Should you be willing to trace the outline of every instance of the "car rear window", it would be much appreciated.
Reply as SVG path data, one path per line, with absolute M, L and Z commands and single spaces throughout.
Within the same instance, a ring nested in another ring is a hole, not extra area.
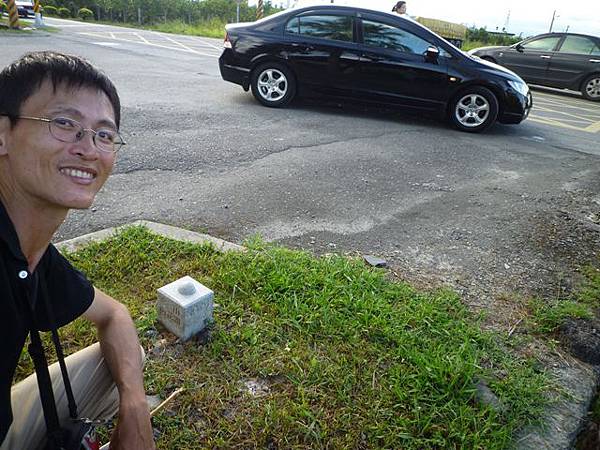
M 532 40 L 522 45 L 525 49 L 541 51 L 553 51 L 557 44 L 560 39 L 560 35 L 555 37 L 548 37 Z
M 352 17 L 344 15 L 309 15 L 294 18 L 287 23 L 286 28 L 286 33 L 303 35 L 317 38 L 351 42 L 353 41 L 353 32 Z
M 564 41 L 559 50 L 559 52 L 564 53 L 569 53 L 587 55 L 600 55 L 600 48 L 591 40 L 585 37 L 581 36 L 567 36 Z

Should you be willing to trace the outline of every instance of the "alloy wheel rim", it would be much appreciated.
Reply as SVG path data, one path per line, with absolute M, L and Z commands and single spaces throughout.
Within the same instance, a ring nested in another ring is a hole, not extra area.
M 468 94 L 464 96 L 457 102 L 455 110 L 455 116 L 459 123 L 464 126 L 470 128 L 474 128 L 482 125 L 487 119 L 490 113 L 490 105 L 487 99 L 481 95 L 477 94 Z
M 288 90 L 288 81 L 284 74 L 279 70 L 270 68 L 265 70 L 259 75 L 257 83 L 258 90 L 262 98 L 269 102 L 274 102 L 282 99 L 286 94 Z
M 591 97 L 595 98 L 599 98 L 600 96 L 600 77 L 598 77 L 590 80 L 587 84 L 585 89 L 587 94 Z

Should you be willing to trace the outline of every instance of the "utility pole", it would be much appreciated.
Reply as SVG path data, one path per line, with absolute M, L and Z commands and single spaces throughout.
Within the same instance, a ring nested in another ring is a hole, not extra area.
M 554 10 L 550 26 L 549 31 L 550 34 L 552 31 L 554 21 L 556 17 L 560 17 L 556 15 L 557 10 Z
M 258 0 L 256 14 L 256 20 L 262 19 L 264 15 L 264 9 L 263 0 Z
M 503 32 L 507 33 L 510 17 L 510 10 L 508 10 L 508 11 L 504 25 L 503 30 Z

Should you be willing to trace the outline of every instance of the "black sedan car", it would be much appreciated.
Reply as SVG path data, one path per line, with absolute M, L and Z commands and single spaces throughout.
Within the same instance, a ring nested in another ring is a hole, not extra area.
M 218 62 L 223 79 L 240 85 L 246 90 L 250 89 L 257 100 L 264 105 L 272 107 L 285 107 L 297 94 L 309 96 L 326 96 L 442 113 L 460 130 L 478 132 L 487 128 L 497 120 L 503 123 L 519 123 L 526 118 L 531 107 L 531 96 L 526 84 L 519 76 L 500 66 L 469 56 L 423 26 L 409 19 L 383 12 L 332 5 L 322 5 L 284 11 L 252 23 L 227 25 L 223 52 Z
M 593 36 L 569 33 L 547 33 L 530 38 L 511 46 L 499 47 L 485 47 L 472 50 L 469 53 L 489 61 L 500 64 L 514 71 L 529 83 L 558 88 L 580 91 L 587 100 L 600 101 L 600 38 Z

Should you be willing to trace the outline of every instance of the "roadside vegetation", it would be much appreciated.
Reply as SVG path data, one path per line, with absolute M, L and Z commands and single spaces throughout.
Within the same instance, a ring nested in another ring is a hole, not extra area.
M 484 28 L 471 27 L 467 29 L 467 35 L 462 47 L 462 50 L 467 51 L 474 48 L 489 46 L 500 46 L 511 45 L 523 40 L 522 35 L 514 36 L 504 33 L 500 33 L 490 32 Z
M 79 18 L 85 20 L 93 20 L 116 25 L 133 26 L 175 33 L 190 34 L 205 36 L 213 36 L 217 27 L 219 30 L 218 38 L 223 36 L 225 23 L 237 22 L 237 6 L 236 2 L 225 0 L 204 0 L 200 2 L 189 0 L 138 0 L 134 2 L 123 0 L 47 0 L 44 4 L 44 14 L 51 16 L 56 16 L 64 18 Z M 247 2 L 239 2 L 239 21 L 254 21 L 256 17 L 256 6 L 248 6 Z M 281 10 L 267 1 L 264 4 L 264 15 L 267 16 Z
M 46 0 L 44 4 L 44 15 L 66 18 L 75 18 L 86 21 L 96 21 L 102 23 L 155 30 L 170 33 L 194 35 L 221 38 L 224 34 L 224 28 L 227 23 L 235 23 L 238 19 L 237 2 L 225 0 L 204 0 L 200 2 L 191 0 L 137 0 L 133 2 L 125 0 Z M 490 32 L 483 28 L 469 27 L 463 46 L 463 50 L 490 45 L 510 45 L 519 41 L 523 37 Z M 239 2 L 239 22 L 256 21 L 256 6 L 248 6 L 248 2 Z M 281 10 L 268 1 L 264 2 L 264 17 Z
M 508 336 L 481 330 L 478 319 L 467 310 L 455 293 L 449 291 L 419 292 L 405 284 L 388 280 L 384 270 L 367 267 L 361 259 L 337 255 L 319 257 L 267 244 L 258 239 L 247 242 L 248 251 L 223 254 L 206 245 L 194 245 L 165 239 L 136 226 L 103 243 L 94 244 L 68 256 L 98 287 L 127 304 L 135 320 L 146 353 L 146 385 L 149 392 L 164 398 L 182 386 L 185 390 L 153 419 L 159 436 L 158 448 L 178 449 L 201 448 L 391 448 L 415 449 L 440 448 L 499 449 L 508 447 L 515 430 L 537 420 L 548 399 L 557 395 L 538 362 L 517 355 Z M 195 340 L 181 344 L 156 321 L 156 289 L 188 273 L 215 291 L 215 322 L 210 332 Z M 96 337 L 84 321 L 77 321 L 60 332 L 68 354 L 93 342 Z M 475 392 L 482 387 L 494 393 L 495 401 L 481 400 Z M 32 371 L 25 353 L 18 371 L 19 378 Z

